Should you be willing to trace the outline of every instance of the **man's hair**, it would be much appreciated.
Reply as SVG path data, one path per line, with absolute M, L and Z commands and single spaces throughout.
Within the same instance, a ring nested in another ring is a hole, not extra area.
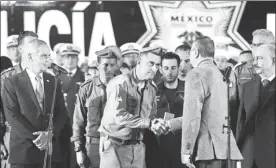
M 164 54 L 161 58 L 161 65 L 162 67 L 163 60 L 174 59 L 178 60 L 177 61 L 177 65 L 179 66 L 180 65 L 180 61 L 181 61 L 179 56 L 176 54 L 172 52 L 168 52 Z
M 183 44 L 179 46 L 175 49 L 175 53 L 177 50 L 182 50 L 187 51 L 191 49 L 191 47 L 186 43 Z
M 130 70 L 129 66 L 125 63 L 122 63 L 121 67 L 119 68 L 126 68 Z
M 244 54 L 251 54 L 252 56 L 252 51 L 248 50 L 245 50 L 241 52 L 240 55 L 240 56 Z
M 255 30 L 252 34 L 254 36 L 258 35 L 268 37 L 270 37 L 274 39 L 274 36 L 272 32 L 266 29 L 259 29 Z
M 198 51 L 201 55 L 203 57 L 214 57 L 215 49 L 214 41 L 211 38 L 207 36 L 203 36 L 199 37 L 193 42 L 198 50 Z
M 22 31 L 24 32 L 20 32 L 18 38 L 18 45 L 21 45 L 26 37 L 34 37 L 38 38 L 38 35 L 32 31 Z
M 36 39 L 34 39 L 30 41 L 29 44 L 32 45 L 33 48 L 37 50 L 42 46 L 44 45 L 48 46 L 46 42 L 42 40 Z

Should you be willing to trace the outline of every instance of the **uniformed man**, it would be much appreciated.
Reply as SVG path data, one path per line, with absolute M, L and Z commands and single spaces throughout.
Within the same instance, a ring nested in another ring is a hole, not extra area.
M 99 75 L 99 71 L 97 67 L 97 61 L 90 61 L 88 64 L 88 73 L 85 77 L 85 80 L 91 79 L 92 78 L 100 76 Z
M 161 48 L 147 48 L 141 51 L 139 60 L 136 67 L 129 73 L 125 75 L 123 74 L 118 76 L 111 80 L 107 86 L 107 100 L 99 131 L 101 133 L 100 144 L 100 155 L 101 157 L 100 168 L 114 168 L 131 167 L 140 168 L 145 167 L 145 147 L 142 141 L 145 129 L 151 129 L 155 131 L 162 131 L 166 129 L 162 126 L 156 127 L 158 123 L 156 119 L 152 119 L 156 116 L 156 101 L 155 97 L 156 93 L 156 86 L 151 81 L 155 75 L 161 61 L 160 52 Z
M 13 64 L 13 66 L 14 66 L 20 63 L 21 59 L 21 56 L 18 52 L 18 35 L 12 35 L 8 37 L 7 40 L 8 41 L 7 44 L 7 54 L 8 56 L 11 60 Z
M 71 139 L 75 146 L 75 150 L 77 158 L 77 162 L 80 167 L 98 168 L 100 164 L 99 145 L 100 138 L 100 134 L 98 131 L 103 113 L 106 101 L 106 86 L 110 80 L 114 77 L 114 69 L 116 66 L 118 56 L 113 52 L 112 48 L 106 47 L 106 48 L 96 53 L 98 58 L 99 77 L 95 77 L 88 80 L 82 85 L 79 91 L 78 96 L 76 107 L 74 112 L 73 127 L 73 135 Z M 88 161 L 88 164 L 85 164 L 86 157 Z
M 85 77 L 83 72 L 78 68 L 78 57 L 81 51 L 78 47 L 72 44 L 63 44 L 60 49 L 61 55 L 63 57 L 63 61 L 64 65 L 63 66 L 68 72 L 68 74 L 63 74 L 59 77 L 61 81 L 63 93 L 64 94 L 65 102 L 67 107 L 69 119 L 70 124 L 65 126 L 69 126 L 69 129 L 66 130 L 70 132 L 64 133 L 67 136 L 71 137 L 72 136 L 72 132 L 73 116 L 75 106 L 77 95 L 78 92 L 81 84 L 85 81 Z M 79 166 L 77 165 L 76 158 L 73 145 L 72 144 L 68 144 L 69 146 L 66 152 L 64 153 L 68 152 L 66 167 L 67 168 L 78 168 Z M 69 143 L 69 138 L 65 143 Z
M 38 38 L 37 34 L 31 31 L 24 31 L 18 34 L 18 51 L 19 51 L 18 55 L 23 58 L 21 58 L 21 62 L 17 64 L 13 67 L 6 70 L 1 73 L 1 81 L 0 85 L 1 91 L 2 93 L 2 85 L 4 84 L 4 80 L 8 77 L 9 77 L 21 72 L 25 69 L 26 65 L 24 55 L 26 46 L 31 40 L 36 39 Z M 10 127 L 8 123 L 9 122 L 6 122 L 3 110 L 2 108 L 0 112 L 1 120 L 1 128 L 5 128 L 0 130 L 6 130 L 6 134 L 1 134 L 0 146 L 1 146 L 0 150 L 2 150 L 0 152 L 3 153 L 4 158 L 2 159 L 1 160 L 1 167 L 8 168 L 10 167 L 10 164 L 8 164 L 7 159 L 6 161 L 9 152 L 10 132 Z M 1 104 L 2 102 L 2 97 L 1 99 Z M 12 43 L 8 44 L 9 45 Z
M 158 85 L 160 83 L 163 81 L 163 77 L 159 69 L 158 70 L 156 73 L 156 74 L 153 79 L 154 83 Z M 153 43 L 149 45 L 151 46 L 149 47 L 160 47 L 161 49 L 159 55 L 160 53 L 160 56 L 165 54 L 167 52 L 167 48 L 166 50 L 163 46 Z
M 62 45 L 66 44 L 64 43 L 59 43 L 55 45 L 53 49 L 53 50 L 55 54 L 55 63 L 60 66 L 62 67 L 64 63 L 63 62 L 63 56 L 61 55 L 61 51 L 60 50 Z
M 60 49 L 61 55 L 63 58 L 64 67 L 67 71 L 68 73 L 67 75 L 61 74 L 60 79 L 62 84 L 62 88 L 65 98 L 70 119 L 72 126 L 73 120 L 73 114 L 76 101 L 76 96 L 78 92 L 80 86 L 85 80 L 84 74 L 78 67 L 78 63 L 79 59 L 78 57 L 81 51 L 80 48 L 75 45 L 71 44 L 63 44 Z
M 85 76 L 87 75 L 88 71 L 88 58 L 83 56 L 83 58 L 82 56 L 80 60 L 79 61 L 79 66 L 81 71 L 84 72 Z
M 120 48 L 122 52 L 122 61 L 127 64 L 130 68 L 131 69 L 133 69 L 137 64 L 137 62 L 139 58 L 139 53 L 141 49 L 142 49 L 140 45 L 136 43 L 127 43 L 123 45 Z

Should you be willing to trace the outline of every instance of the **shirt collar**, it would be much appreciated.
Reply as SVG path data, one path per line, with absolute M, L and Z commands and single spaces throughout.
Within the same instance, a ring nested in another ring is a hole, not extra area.
M 35 79 L 37 75 L 33 72 L 27 68 L 26 67 L 26 72 L 27 72 L 30 78 Z M 42 80 L 43 78 L 43 73 L 40 73 L 39 75 L 41 78 Z
M 270 82 L 275 78 L 275 74 L 270 77 L 268 78 L 262 78 L 262 82 L 266 79 L 270 81 Z
M 174 88 L 178 90 L 175 92 L 184 92 L 184 89 L 185 85 L 184 87 L 185 82 L 178 79 L 177 78 L 178 82 L 177 88 Z M 164 83 L 164 81 L 162 81 L 158 86 L 158 87 L 162 92 L 166 87 Z

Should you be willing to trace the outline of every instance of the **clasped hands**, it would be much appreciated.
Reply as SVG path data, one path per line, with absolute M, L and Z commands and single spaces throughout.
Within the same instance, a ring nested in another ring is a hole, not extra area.
M 169 121 L 167 121 L 163 119 L 159 118 L 157 119 L 153 119 L 151 122 L 151 126 L 150 130 L 153 132 L 155 133 L 153 134 L 160 135 L 164 135 L 168 134 L 171 130 L 170 126 L 168 122 Z
M 37 131 L 39 132 L 34 132 L 33 135 L 38 135 L 38 137 L 34 140 L 33 141 L 33 142 L 37 147 L 38 148 L 41 150 L 43 150 L 47 149 L 48 145 L 48 138 L 52 138 L 53 134 L 51 134 L 51 137 L 48 137 L 48 134 L 50 134 L 46 131 Z

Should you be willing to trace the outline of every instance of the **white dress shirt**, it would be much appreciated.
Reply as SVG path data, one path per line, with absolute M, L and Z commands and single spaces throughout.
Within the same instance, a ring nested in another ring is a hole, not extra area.
M 263 80 L 267 79 L 268 80 L 271 82 L 271 80 L 272 82 L 275 77 L 275 74 L 270 77 L 268 78 L 263 78 L 261 79 L 263 83 Z
M 17 63 L 13 61 L 12 62 L 13 66 L 15 66 L 19 64 L 21 62 L 17 62 Z
M 37 87 L 38 81 L 37 83 L 36 77 L 37 75 L 33 72 L 27 68 L 26 67 L 26 71 L 29 77 L 34 90 L 35 91 Z M 43 89 L 44 90 L 43 74 L 43 73 L 38 74 L 40 75 L 41 79 L 41 81 Z

